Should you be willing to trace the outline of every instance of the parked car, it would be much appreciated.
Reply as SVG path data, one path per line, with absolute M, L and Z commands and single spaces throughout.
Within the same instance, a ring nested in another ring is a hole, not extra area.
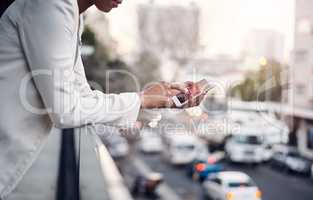
M 218 200 L 261 200 L 262 196 L 261 192 L 252 179 L 247 175 L 241 172 L 234 172 L 228 171 L 230 172 L 221 172 L 211 175 L 203 182 L 202 186 L 203 192 L 205 199 Z
M 193 160 L 198 159 L 205 159 L 207 158 L 209 154 L 207 145 L 205 143 L 195 136 L 188 135 L 182 134 L 177 134 L 175 135 L 167 136 L 166 140 L 164 142 L 165 145 L 163 149 L 163 154 L 166 160 L 168 160 L 171 164 L 176 165 L 181 165 L 191 163 Z
M 125 157 L 128 155 L 129 151 L 129 147 L 128 143 L 126 139 L 119 135 L 111 135 L 113 136 L 109 137 L 105 143 L 108 149 L 108 150 L 113 158 L 120 158 Z
M 210 116 L 209 122 L 201 123 L 197 126 L 197 131 L 200 136 L 206 140 L 207 140 L 211 147 L 220 150 L 224 148 L 225 142 L 229 135 L 233 135 L 242 134 L 242 132 L 251 132 L 255 134 L 259 135 L 263 137 L 263 142 L 265 145 L 286 144 L 288 141 L 290 131 L 286 123 L 281 120 L 277 119 L 273 113 L 262 111 L 262 112 L 254 110 L 256 106 L 251 106 L 251 110 L 247 108 L 244 110 L 240 109 L 238 110 L 234 109 L 226 115 L 220 115 Z M 221 130 L 215 126 L 217 124 L 223 124 L 224 126 L 223 130 Z M 238 107 L 242 107 L 241 108 L 245 107 L 250 103 L 245 103 Z
M 264 148 L 263 151 L 263 160 L 264 162 L 268 162 L 270 161 L 272 157 L 274 152 L 273 151 L 273 146 L 269 144 L 264 144 L 263 147 Z
M 274 168 L 278 168 L 288 172 L 295 172 L 305 174 L 310 174 L 311 170 L 312 162 L 309 160 L 300 155 L 300 154 L 296 148 L 285 146 L 281 146 L 281 145 L 275 147 L 273 156 L 271 160 L 271 166 Z
M 158 153 L 162 151 L 163 147 L 162 141 L 161 137 L 150 129 L 143 129 L 141 132 L 141 139 L 139 143 L 139 147 L 142 152 L 147 153 Z
M 231 162 L 250 163 L 259 163 L 263 162 L 265 158 L 264 156 L 265 151 L 265 147 L 263 143 L 262 136 L 255 134 L 249 133 L 251 134 L 240 134 L 234 135 L 226 141 L 225 150 L 227 157 Z
M 189 164 L 187 168 L 187 175 L 193 179 L 194 180 L 198 180 L 201 182 L 203 182 L 210 174 L 219 172 L 223 170 L 223 168 L 222 164 L 217 163 L 215 158 L 209 156 L 207 160 L 198 160 L 198 159 Z

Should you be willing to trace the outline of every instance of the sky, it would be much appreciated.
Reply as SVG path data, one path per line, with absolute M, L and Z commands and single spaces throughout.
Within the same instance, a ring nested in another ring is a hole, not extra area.
M 268 29 L 280 32 L 284 35 L 285 41 L 285 57 L 288 58 L 293 47 L 294 19 L 294 0 L 154 0 L 158 4 L 176 4 L 187 5 L 191 1 L 196 2 L 201 9 L 200 26 L 200 43 L 205 47 L 207 55 L 227 54 L 237 56 L 240 54 L 242 46 L 242 40 L 249 30 L 260 29 Z M 138 4 L 147 2 L 150 0 L 124 0 L 121 6 L 107 15 L 110 25 L 111 32 L 113 36 L 118 43 L 120 53 L 127 53 L 134 50 L 138 47 L 137 28 L 137 22 L 136 7 Z

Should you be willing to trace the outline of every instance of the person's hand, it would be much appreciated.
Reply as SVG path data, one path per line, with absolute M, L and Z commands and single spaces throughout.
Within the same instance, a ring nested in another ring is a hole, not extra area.
M 185 87 L 188 88 L 188 103 L 183 106 L 183 108 L 187 108 L 192 107 L 199 106 L 201 102 L 204 98 L 206 94 L 202 93 L 201 95 L 201 91 L 202 92 L 199 86 L 197 83 L 189 81 L 188 81 L 184 83 Z
M 163 82 L 159 82 L 157 83 L 151 84 L 147 87 L 140 93 L 141 103 L 141 107 L 144 108 L 169 108 L 174 107 L 174 104 L 171 98 L 172 97 L 180 93 L 185 93 L 189 90 L 187 90 L 187 85 L 185 84 L 174 84 Z

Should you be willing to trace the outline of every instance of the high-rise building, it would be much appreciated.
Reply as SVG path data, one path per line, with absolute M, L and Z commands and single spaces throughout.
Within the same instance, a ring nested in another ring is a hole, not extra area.
M 277 61 L 279 62 L 283 61 L 284 57 L 284 36 L 280 33 L 275 31 L 269 30 L 253 30 L 248 33 L 244 39 L 243 51 L 243 55 L 246 59 L 258 62 L 260 59 L 264 58 Z
M 158 55 L 165 54 L 170 57 L 178 60 L 190 57 L 197 51 L 199 44 L 199 10 L 196 5 L 192 4 L 192 6 L 175 5 L 162 5 L 155 3 L 146 3 L 148 4 L 143 4 L 138 7 L 139 40 L 142 51 L 148 51 Z
M 293 55 L 293 59 L 292 68 L 290 74 L 290 78 L 292 83 L 289 97 L 290 103 L 297 106 L 306 107 L 313 107 L 313 12 L 312 14 L 313 6 L 313 1 L 309 0 L 296 0 L 295 27 L 295 35 L 294 39 L 295 41 Z
M 293 120 L 293 128 L 297 127 L 295 132 L 290 134 L 297 145 L 300 152 L 305 156 L 311 159 L 313 158 L 313 133 L 312 114 L 311 116 L 313 105 L 313 12 L 312 14 L 313 6 L 313 1 L 309 0 L 296 0 L 295 19 L 294 49 L 293 51 L 291 69 L 289 73 L 289 78 L 290 82 L 288 100 L 290 106 L 296 110 L 300 108 L 302 112 L 294 112 L 299 120 Z

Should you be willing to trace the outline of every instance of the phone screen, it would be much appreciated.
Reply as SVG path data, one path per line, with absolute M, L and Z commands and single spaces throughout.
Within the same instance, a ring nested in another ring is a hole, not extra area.
M 188 102 L 190 98 L 194 98 L 198 97 L 201 93 L 202 92 L 197 89 L 196 90 L 192 88 L 188 88 L 188 93 L 178 93 L 180 94 L 176 95 L 176 99 L 178 100 L 181 105 L 183 105 L 187 103 L 188 103 Z
M 183 93 L 181 93 L 176 96 L 180 103 L 183 104 L 187 102 L 188 100 L 188 95 Z
M 197 87 L 195 88 L 188 88 L 189 92 L 187 93 L 181 93 L 177 95 L 176 94 L 176 98 L 179 102 L 182 105 L 186 104 L 190 98 L 191 97 L 192 99 L 196 98 L 202 94 L 206 94 L 209 90 L 213 88 L 213 86 L 208 84 L 208 82 L 204 79 L 198 82 L 197 83 Z

